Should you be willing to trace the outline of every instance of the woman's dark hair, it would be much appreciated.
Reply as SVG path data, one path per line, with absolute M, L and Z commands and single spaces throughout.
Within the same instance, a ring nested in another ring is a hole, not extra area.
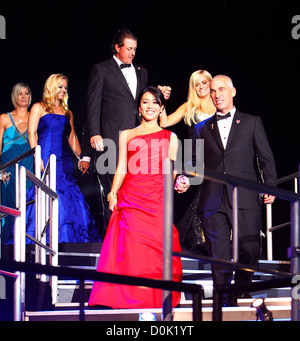
M 139 93 L 139 94 L 137 102 L 137 109 L 139 110 L 141 100 L 143 95 L 148 92 L 152 94 L 159 105 L 162 106 L 165 104 L 165 99 L 163 93 L 157 88 L 153 86 L 149 86 L 145 88 Z
M 137 41 L 138 40 L 136 36 L 133 32 L 128 29 L 121 29 L 117 31 L 113 39 L 111 49 L 114 55 L 116 52 L 115 46 L 116 44 L 120 47 L 124 46 L 124 40 L 127 38 L 132 39 Z

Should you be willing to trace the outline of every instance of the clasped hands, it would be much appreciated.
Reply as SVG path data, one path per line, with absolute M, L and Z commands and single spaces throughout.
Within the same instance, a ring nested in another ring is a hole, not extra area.
M 165 99 L 166 100 L 168 100 L 170 98 L 171 94 L 171 90 L 172 90 L 170 86 L 162 86 L 158 85 L 157 88 L 162 92 Z
M 80 160 L 78 162 L 78 169 L 83 173 L 81 174 L 85 174 L 88 171 L 90 164 L 89 162 Z

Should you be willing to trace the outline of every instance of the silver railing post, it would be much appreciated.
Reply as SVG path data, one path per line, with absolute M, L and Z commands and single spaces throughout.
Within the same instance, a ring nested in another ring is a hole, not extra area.
M 273 204 L 267 204 L 266 207 L 266 227 L 267 249 L 267 259 L 269 260 L 273 260 L 273 232 L 278 229 L 289 225 L 291 223 L 282 224 L 278 226 L 274 227 L 273 226 Z M 278 180 L 279 182 L 277 183 L 284 183 L 291 180 L 294 180 L 294 191 L 295 193 L 299 193 L 299 175 L 296 173 L 283 178 Z M 292 178 L 290 177 L 293 176 Z
M 236 186 L 234 186 L 232 196 L 233 216 L 232 234 L 233 244 L 233 261 L 237 263 L 239 258 L 239 254 L 238 235 L 238 187 Z
M 20 262 L 26 262 L 26 169 L 22 165 L 19 172 L 19 207 L 20 215 L 16 218 L 14 232 L 14 260 Z M 14 321 L 21 321 L 22 317 L 22 314 L 25 310 L 25 273 L 21 272 L 17 272 L 18 277 L 15 281 L 14 288 Z
M 43 233 L 43 231 L 47 221 L 47 199 L 48 199 L 46 194 L 43 190 L 39 188 L 39 200 L 38 205 L 39 209 L 38 212 L 39 216 L 37 221 L 38 221 L 39 226 L 38 239 L 42 244 L 46 245 L 46 233 Z M 43 248 L 39 247 L 40 260 L 39 264 L 46 265 L 46 259 L 47 255 L 46 254 L 46 250 Z M 47 277 L 45 274 L 41 274 L 40 277 L 40 281 L 43 282 L 47 282 Z
M 299 221 L 299 201 L 291 202 L 291 247 L 290 251 L 291 255 L 291 273 L 296 276 L 300 274 L 300 233 L 299 228 L 300 230 Z M 299 306 L 299 297 L 292 298 L 292 306 L 291 317 L 292 321 L 300 321 Z
M 166 280 L 172 281 L 172 247 L 173 213 L 174 186 L 173 181 L 173 163 L 170 159 L 166 158 L 164 161 L 164 227 L 163 250 L 163 279 Z M 163 317 L 164 321 L 172 321 L 172 291 L 163 290 Z
M 50 254 L 50 265 L 54 266 L 58 266 L 58 198 L 54 199 L 50 198 L 50 208 L 49 237 L 50 247 L 56 254 Z M 50 157 L 50 188 L 56 193 L 56 155 L 52 154 Z M 52 303 L 53 305 L 57 303 L 58 289 L 58 276 L 52 276 L 50 280 L 51 281 L 52 299 Z
M 271 261 L 272 259 L 273 261 L 273 240 L 272 231 L 269 230 L 273 227 L 272 214 L 272 208 L 273 208 L 272 204 L 267 204 L 266 207 L 266 226 L 267 250 L 267 260 Z
M 41 207 L 40 208 L 41 198 L 41 189 L 37 186 L 35 186 L 35 239 L 39 241 L 40 241 L 41 231 L 41 217 L 40 213 Z M 40 181 L 41 177 L 41 148 L 38 144 L 35 148 L 35 175 Z M 37 243 L 36 245 L 35 243 L 35 263 L 41 263 L 41 250 Z M 41 276 L 37 275 L 38 279 Z
M 15 207 L 18 208 L 19 208 L 20 204 L 20 195 L 19 178 L 19 163 L 16 163 L 15 166 Z
M 300 202 L 299 200 L 297 201 L 291 202 L 291 247 L 290 251 L 291 263 L 291 273 L 296 276 L 300 274 L 300 222 L 299 224 L 300 216 L 300 212 L 299 208 Z M 300 312 L 299 297 L 292 297 L 291 310 L 291 317 L 292 321 L 300 321 Z M 300 165 L 299 167 L 299 179 L 300 177 Z
M 21 319 L 21 283 L 20 272 L 16 272 L 17 277 L 14 284 L 14 321 L 20 321 Z M 19 216 L 15 218 L 14 233 L 14 260 L 18 262 L 20 262 L 21 258 L 21 243 L 20 236 L 21 224 L 21 220 L 20 216 Z M 19 209 L 19 207 L 16 208 Z

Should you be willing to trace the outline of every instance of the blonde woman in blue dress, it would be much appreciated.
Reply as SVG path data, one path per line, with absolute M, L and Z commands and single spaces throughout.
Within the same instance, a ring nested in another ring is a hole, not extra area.
M 30 112 L 28 126 L 28 133 L 30 146 L 34 148 L 37 144 L 41 146 L 41 155 L 43 163 L 42 169 L 46 165 L 51 154 L 56 154 L 56 190 L 59 196 L 58 200 L 59 212 L 58 217 L 59 243 L 76 243 L 99 242 L 100 238 L 94 224 L 94 219 L 90 212 L 87 204 L 82 193 L 77 185 L 73 165 L 73 156 L 79 158 L 81 151 L 81 147 L 75 132 L 74 116 L 68 105 L 68 78 L 62 74 L 51 74 L 45 82 L 42 101 L 34 104 Z M 33 209 L 29 207 L 27 211 L 27 232 L 34 236 L 35 214 Z
M 216 111 L 215 107 L 210 96 L 210 84 L 212 77 L 208 71 L 204 70 L 198 70 L 193 73 L 190 77 L 189 83 L 188 96 L 187 101 L 180 106 L 176 111 L 171 114 L 167 115 L 165 109 L 162 113 L 160 117 L 160 126 L 164 128 L 174 125 L 181 121 L 183 119 L 185 123 L 190 127 L 190 135 L 192 135 L 194 125 L 198 123 L 211 117 Z
M 204 70 L 196 70 L 190 77 L 187 101 L 180 106 L 176 111 L 171 114 L 167 115 L 165 109 L 160 116 L 160 126 L 165 128 L 176 124 L 183 120 L 189 129 L 189 138 L 193 139 L 194 127 L 196 124 L 209 118 L 217 112 L 210 95 L 210 84 L 212 77 L 208 71 Z M 179 234 L 181 247 L 196 253 L 206 253 L 205 241 L 198 212 L 198 206 L 200 195 L 200 191 L 196 188 L 194 188 L 194 195 L 192 195 L 193 199 L 180 221 L 176 224 Z

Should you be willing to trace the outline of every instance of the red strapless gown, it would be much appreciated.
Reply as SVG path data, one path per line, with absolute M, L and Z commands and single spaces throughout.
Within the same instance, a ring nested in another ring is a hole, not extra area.
M 163 248 L 164 192 L 163 159 L 168 156 L 168 152 L 171 132 L 163 130 L 158 132 L 136 137 L 129 141 L 127 150 L 128 162 L 128 171 L 118 195 L 118 211 L 115 210 L 112 214 L 102 248 L 98 264 L 97 271 L 118 274 L 156 279 L 162 279 L 163 267 Z M 162 308 L 162 290 L 142 287 L 121 285 L 101 282 L 95 282 L 89 299 L 89 306 L 102 305 L 114 308 Z M 179 257 L 173 257 L 173 281 L 182 281 L 182 265 Z M 173 225 L 173 250 L 180 252 L 179 238 L 177 230 Z M 181 293 L 173 292 L 172 300 L 173 308 L 179 303 Z

